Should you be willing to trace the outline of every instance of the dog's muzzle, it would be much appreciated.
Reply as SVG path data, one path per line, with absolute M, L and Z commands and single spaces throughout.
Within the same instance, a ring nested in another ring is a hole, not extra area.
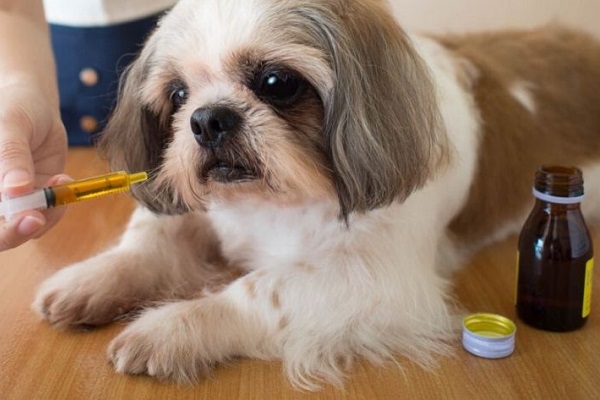
M 220 105 L 214 105 L 196 109 L 190 119 L 191 128 L 197 143 L 207 151 L 207 158 L 201 173 L 203 178 L 223 183 L 254 180 L 257 172 L 245 164 L 249 164 L 243 160 L 235 150 L 234 139 L 241 129 L 243 120 L 239 113 L 231 107 Z

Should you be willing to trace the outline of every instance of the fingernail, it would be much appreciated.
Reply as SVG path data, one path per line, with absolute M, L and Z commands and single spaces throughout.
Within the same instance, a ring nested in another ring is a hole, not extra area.
M 69 176 L 65 175 L 60 175 L 57 179 L 55 183 L 55 185 L 60 185 L 70 183 L 74 181 L 74 179 Z
M 24 186 L 30 183 L 31 179 L 30 174 L 25 170 L 18 169 L 10 171 L 4 176 L 3 183 L 3 188 L 12 188 Z
M 45 221 L 35 217 L 31 216 L 25 216 L 22 220 L 17 227 L 17 231 L 20 235 L 28 237 L 32 235 L 38 231 L 45 225 Z

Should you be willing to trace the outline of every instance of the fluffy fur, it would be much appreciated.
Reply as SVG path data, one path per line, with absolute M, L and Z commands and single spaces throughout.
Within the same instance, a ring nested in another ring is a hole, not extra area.
M 587 191 L 593 197 L 600 193 L 600 46 L 588 36 L 557 28 L 440 38 L 405 35 L 381 0 L 181 0 L 162 21 L 124 78 L 116 110 L 102 138 L 101 148 L 114 168 L 150 171 L 151 181 L 136 188 L 135 195 L 144 207 L 137 210 L 118 246 L 59 272 L 41 286 L 33 307 L 52 324 L 61 328 L 104 324 L 135 308 L 146 308 L 110 345 L 108 354 L 117 371 L 189 382 L 207 373 L 215 364 L 237 356 L 282 360 L 289 379 L 299 387 L 312 388 L 321 380 L 337 383 L 358 356 L 377 362 L 405 356 L 427 366 L 434 355 L 448 353 L 456 328 L 456 313 L 450 302 L 449 272 L 479 247 L 517 231 L 531 206 L 530 186 L 535 168 L 542 163 L 576 164 L 584 169 Z M 599 203 L 591 198 L 586 212 L 590 222 L 600 215 Z

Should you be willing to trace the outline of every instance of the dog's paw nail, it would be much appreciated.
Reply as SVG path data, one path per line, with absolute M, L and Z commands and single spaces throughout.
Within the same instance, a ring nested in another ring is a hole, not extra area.
M 42 316 L 46 318 L 49 317 L 50 313 L 48 307 L 42 307 L 39 311 Z
M 76 326 L 77 330 L 77 331 L 84 332 L 90 332 L 96 329 L 97 327 L 97 325 L 83 323 Z

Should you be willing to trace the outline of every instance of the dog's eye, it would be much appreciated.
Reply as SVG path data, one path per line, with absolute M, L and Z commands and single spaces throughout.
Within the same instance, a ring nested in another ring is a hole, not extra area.
M 295 74 L 289 71 L 283 70 L 268 70 L 260 74 L 253 84 L 255 92 L 259 98 L 276 106 L 284 106 L 292 104 L 299 96 L 302 92 L 305 86 L 303 80 Z
M 171 84 L 170 94 L 169 96 L 172 107 L 172 113 L 177 112 L 182 105 L 184 105 L 188 97 L 188 89 L 180 82 Z

